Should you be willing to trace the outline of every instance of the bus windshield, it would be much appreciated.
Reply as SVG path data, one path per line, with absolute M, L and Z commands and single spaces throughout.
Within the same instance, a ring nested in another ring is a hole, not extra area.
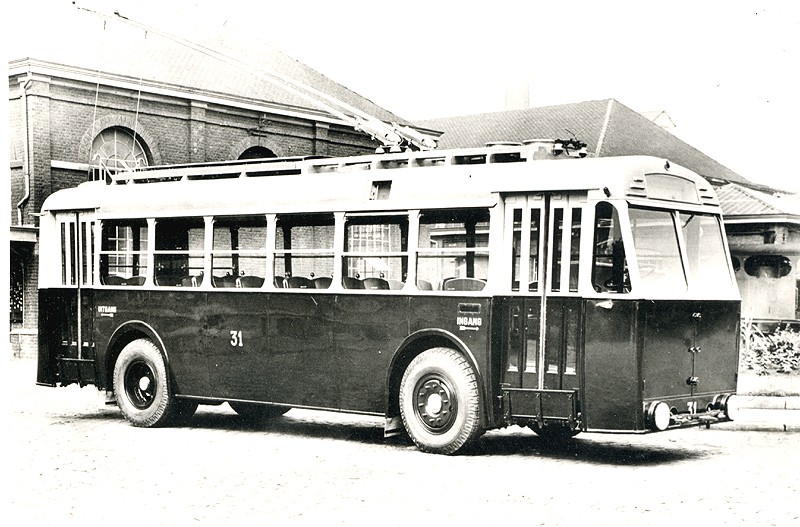
M 729 267 L 723 239 L 723 234 L 719 219 L 715 216 L 705 214 L 687 213 L 679 213 L 679 220 L 683 237 L 686 245 L 690 279 L 690 287 L 705 293 L 711 293 L 722 288 L 730 287 L 733 283 L 730 274 L 723 271 Z
M 646 293 L 665 294 L 688 291 L 710 293 L 733 286 L 730 274 L 719 271 L 728 267 L 721 226 L 717 217 L 712 215 L 638 208 L 632 207 L 630 211 L 631 226 L 642 286 Z M 682 254 L 683 246 L 686 254 Z

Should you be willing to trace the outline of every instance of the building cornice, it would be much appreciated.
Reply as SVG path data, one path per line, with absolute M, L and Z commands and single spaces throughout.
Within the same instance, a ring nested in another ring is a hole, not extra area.
M 212 92 L 154 81 L 134 79 L 127 76 L 97 71 L 92 71 L 77 67 L 54 63 L 34 58 L 27 58 L 9 61 L 9 76 L 20 75 L 40 75 L 67 79 L 125 89 L 152 93 L 164 96 L 173 97 L 222 106 L 230 106 L 257 112 L 274 114 L 349 127 L 349 123 L 321 112 L 305 111 L 282 106 L 265 104 Z
M 725 224 L 743 224 L 766 223 L 791 224 L 800 224 L 800 217 L 792 215 L 782 214 L 763 214 L 739 215 L 733 216 L 725 215 L 723 211 L 723 220 Z
M 15 242 L 36 243 L 38 236 L 38 227 L 27 225 L 10 225 L 10 241 Z

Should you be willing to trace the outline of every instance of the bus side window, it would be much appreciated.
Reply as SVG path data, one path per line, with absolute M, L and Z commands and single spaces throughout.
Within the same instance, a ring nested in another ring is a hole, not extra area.
M 417 271 L 417 278 L 424 283 L 431 284 L 433 290 L 472 291 L 482 290 L 486 282 L 489 259 L 489 211 L 485 209 L 465 209 L 463 210 L 447 210 L 423 211 L 420 219 Z
M 601 202 L 596 205 L 595 216 L 594 252 L 592 266 L 592 283 L 596 292 L 626 293 L 630 292 L 630 283 L 624 245 L 617 211 L 609 202 Z
M 266 252 L 267 224 L 265 216 L 215 218 L 214 222 L 212 250 L 211 254 L 212 286 L 218 288 L 222 287 L 257 288 L 263 285 L 266 274 Z
M 408 217 L 404 215 L 392 216 L 348 216 L 345 225 L 345 244 L 343 260 L 343 286 L 348 289 L 360 289 L 379 290 L 402 289 L 408 270 Z
M 204 218 L 193 218 L 179 218 L 157 219 L 155 230 L 155 249 L 154 253 L 155 267 L 155 285 L 160 286 L 197 287 L 203 283 L 204 255 Z
M 101 230 L 100 265 L 100 280 L 103 285 L 119 285 L 140 286 L 144 284 L 147 276 L 148 262 L 147 250 L 148 246 L 148 230 L 147 221 L 142 218 L 132 220 L 108 220 L 103 222 Z
M 297 289 L 326 289 L 331 284 L 326 280 L 315 281 L 319 278 L 329 278 L 333 276 L 334 214 L 307 214 L 281 215 L 277 218 L 276 229 L 274 273 L 276 287 L 285 287 Z

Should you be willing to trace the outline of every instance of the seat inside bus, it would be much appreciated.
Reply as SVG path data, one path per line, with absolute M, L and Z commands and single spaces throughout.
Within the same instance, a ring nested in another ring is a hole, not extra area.
M 486 284 L 485 281 L 477 278 L 450 278 L 443 281 L 443 285 L 442 289 L 446 291 L 479 291 L 483 290 Z

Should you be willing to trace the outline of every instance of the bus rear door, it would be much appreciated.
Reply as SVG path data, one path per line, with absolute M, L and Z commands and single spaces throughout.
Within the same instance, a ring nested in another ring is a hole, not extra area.
M 94 283 L 95 250 L 94 233 L 95 223 L 93 211 L 56 213 L 55 223 L 59 239 L 59 249 L 62 288 L 51 288 L 43 290 L 40 297 L 40 310 L 43 316 L 40 322 L 40 354 L 37 380 L 43 384 L 55 384 L 56 380 L 62 385 L 77 383 L 82 385 L 95 383 L 95 348 L 93 334 L 93 308 L 92 287 Z

